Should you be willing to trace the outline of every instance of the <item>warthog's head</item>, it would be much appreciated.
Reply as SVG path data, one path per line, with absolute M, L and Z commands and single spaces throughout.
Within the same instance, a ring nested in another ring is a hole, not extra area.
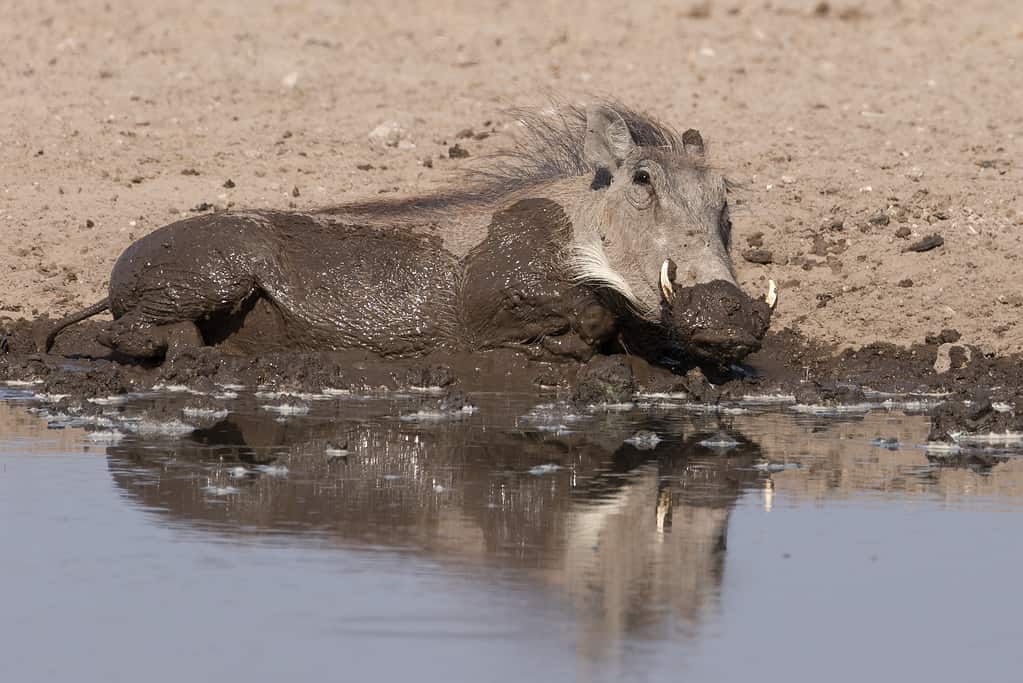
M 773 290 L 762 300 L 754 300 L 737 287 L 729 254 L 731 226 L 725 178 L 705 162 L 703 140 L 696 130 L 687 130 L 680 138 L 642 117 L 604 105 L 594 105 L 587 108 L 583 158 L 593 170 L 590 201 L 577 215 L 571 260 L 575 278 L 616 291 L 636 315 L 663 328 L 667 336 L 691 354 L 720 362 L 735 361 L 756 350 L 765 333 L 775 298 Z M 701 311 L 688 310 L 695 304 Z

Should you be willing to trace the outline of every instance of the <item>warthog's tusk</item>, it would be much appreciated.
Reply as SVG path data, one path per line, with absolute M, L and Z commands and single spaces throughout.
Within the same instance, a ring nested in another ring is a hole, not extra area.
M 777 301 L 777 289 L 774 280 L 769 280 L 769 284 L 768 291 L 765 297 L 765 301 L 769 307 L 773 309 L 776 305 Z
M 672 303 L 674 299 L 674 294 L 672 282 L 674 274 L 670 272 L 672 263 L 670 259 L 666 259 L 662 264 L 660 271 L 660 276 L 659 281 L 661 290 L 664 297 L 668 303 Z

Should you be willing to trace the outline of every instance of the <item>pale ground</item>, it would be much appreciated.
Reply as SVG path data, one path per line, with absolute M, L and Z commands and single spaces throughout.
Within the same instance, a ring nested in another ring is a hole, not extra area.
M 241 207 L 305 208 L 385 193 L 408 195 L 443 183 L 449 169 L 508 142 L 512 120 L 500 110 L 508 105 L 542 105 L 548 92 L 579 101 L 588 93 L 610 94 L 681 127 L 700 128 L 718 165 L 746 187 L 743 210 L 735 212 L 735 258 L 742 284 L 761 292 L 769 276 L 782 284 L 778 326 L 790 323 L 814 339 L 848 345 L 881 339 L 910 344 L 943 327 L 956 327 L 967 341 L 994 351 L 1023 351 L 1023 3 L 1011 0 L 833 0 L 828 12 L 814 12 L 814 0 L 683 2 L 248 2 L 0 0 L 0 316 L 60 315 L 102 298 L 112 262 L 131 240 L 191 212 L 200 202 Z M 370 142 L 369 131 L 392 119 L 408 130 L 406 143 L 394 149 Z M 473 156 L 457 162 L 443 157 L 461 129 L 489 130 L 498 131 L 486 140 L 458 140 Z M 738 254 L 757 231 L 776 261 L 766 266 L 747 263 Z M 946 245 L 926 253 L 903 253 L 909 243 L 931 233 L 942 234 Z M 908 240 L 894 235 L 902 225 L 912 230 Z M 882 212 L 888 224 L 868 222 Z

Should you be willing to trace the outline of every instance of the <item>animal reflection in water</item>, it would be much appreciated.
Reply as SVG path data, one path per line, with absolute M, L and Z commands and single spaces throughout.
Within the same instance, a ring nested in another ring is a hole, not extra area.
M 259 417 L 231 416 L 161 450 L 149 444 L 111 446 L 109 464 L 117 484 L 144 506 L 188 525 L 223 533 L 258 533 L 270 530 L 314 531 L 347 546 L 367 544 L 419 551 L 440 562 L 510 566 L 523 570 L 536 584 L 568 597 L 580 620 L 580 653 L 598 657 L 605 647 L 628 634 L 656 636 L 671 614 L 673 630 L 695 628 L 706 610 L 713 609 L 722 579 L 729 512 L 738 496 L 762 476 L 751 465 L 760 455 L 759 447 L 737 435 L 738 445 L 722 454 L 698 445 L 707 432 L 646 445 L 625 442 L 637 429 L 636 420 L 610 414 L 586 433 L 556 435 L 528 431 L 475 429 L 463 422 L 423 426 L 396 421 L 340 423 L 308 420 L 279 423 Z M 326 449 L 345 442 L 348 456 L 329 459 Z M 667 426 L 653 418 L 643 428 L 665 433 Z M 197 471 L 208 476 L 212 489 L 196 478 Z

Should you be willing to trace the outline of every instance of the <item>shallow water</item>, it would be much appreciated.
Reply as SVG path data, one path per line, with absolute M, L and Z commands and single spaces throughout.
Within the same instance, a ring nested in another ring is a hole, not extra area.
M 928 418 L 878 406 L 832 416 L 796 411 L 786 403 L 738 404 L 716 413 L 667 396 L 610 411 L 580 412 L 520 396 L 476 395 L 477 411 L 436 412 L 422 396 L 284 396 L 227 390 L 214 411 L 187 392 L 135 397 L 89 420 L 55 414 L 20 388 L 0 391 L 0 650 L 0 681 L 363 680 L 675 680 L 714 681 L 1013 680 L 1023 663 L 1018 583 L 1023 553 L 1017 540 L 1023 511 L 1023 459 L 1018 451 L 979 449 L 954 459 L 927 457 Z

